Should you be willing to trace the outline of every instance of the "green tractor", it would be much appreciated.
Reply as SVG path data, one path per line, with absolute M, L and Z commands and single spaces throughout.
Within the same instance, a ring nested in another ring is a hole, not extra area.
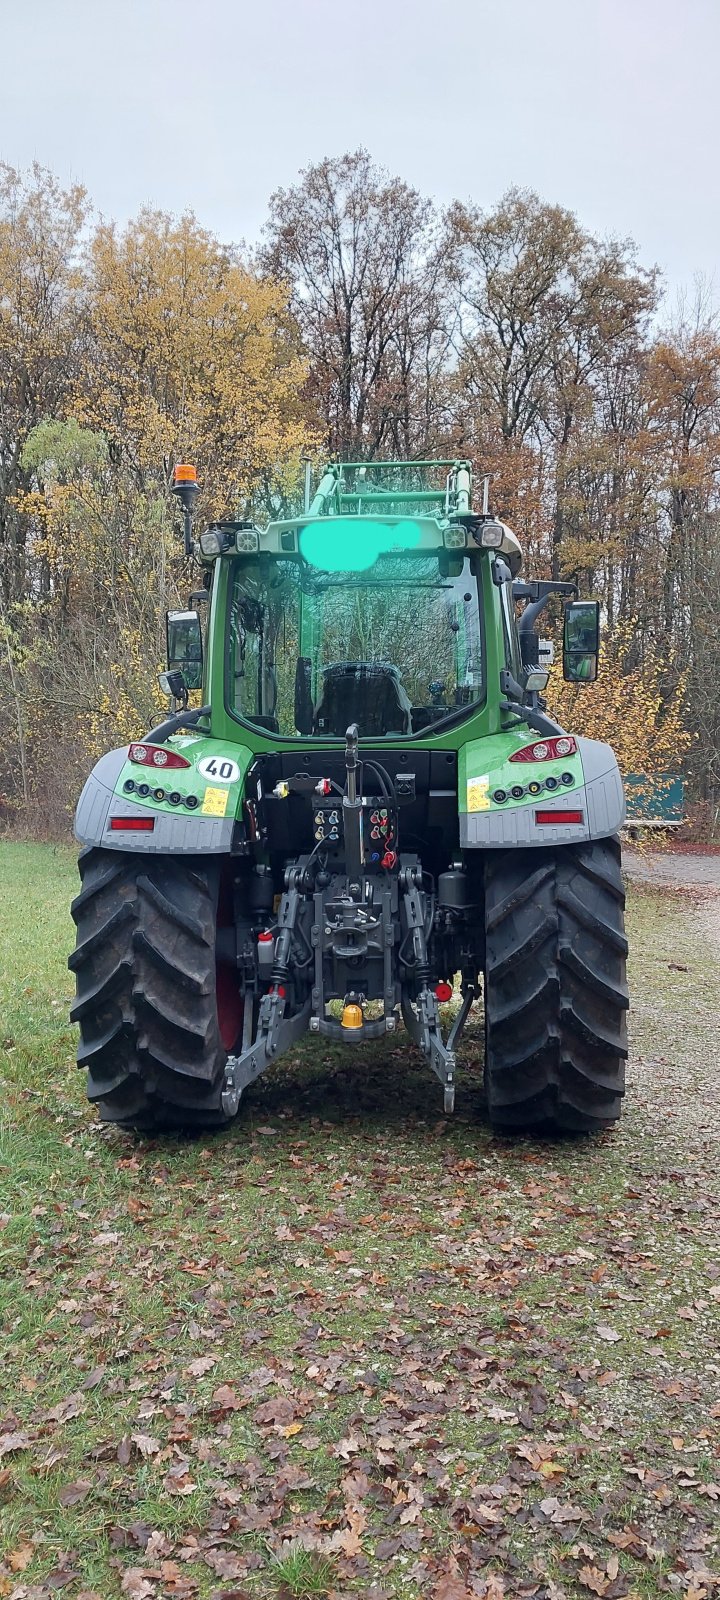
M 599 606 L 575 600 L 571 584 L 521 581 L 519 541 L 488 509 L 487 479 L 476 511 L 469 462 L 331 464 L 314 489 L 307 473 L 303 514 L 258 527 L 247 521 L 220 522 L 192 540 L 193 468 L 177 468 L 175 488 L 184 505 L 186 549 L 195 548 L 204 567 L 203 607 L 168 615 L 168 671 L 160 679 L 174 706 L 166 722 L 96 763 L 75 813 L 82 887 L 75 901 L 78 1059 L 103 1120 L 136 1129 L 220 1127 L 236 1116 L 244 1090 L 306 1032 L 351 1047 L 406 1029 L 443 1085 L 445 1111 L 454 1105 L 457 1046 L 473 1002 L 484 993 L 486 1108 L 493 1128 L 592 1132 L 618 1120 L 624 1087 L 627 995 L 619 831 L 624 815 L 623 787 L 610 747 L 566 732 L 545 713 L 536 621 L 551 593 L 564 595 L 564 675 L 578 682 L 593 679 L 597 671 Z M 202 688 L 203 706 L 188 711 L 189 691 Z M 460 997 L 445 1008 L 459 974 Z

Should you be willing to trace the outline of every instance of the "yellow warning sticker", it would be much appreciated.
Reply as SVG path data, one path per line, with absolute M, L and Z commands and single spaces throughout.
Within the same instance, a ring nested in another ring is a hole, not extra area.
M 219 817 L 224 817 L 226 813 L 230 790 L 213 787 L 208 787 L 205 792 L 201 809 L 204 815 Z
M 467 780 L 467 808 L 469 813 L 483 811 L 490 808 L 489 785 L 489 775 L 475 777 Z

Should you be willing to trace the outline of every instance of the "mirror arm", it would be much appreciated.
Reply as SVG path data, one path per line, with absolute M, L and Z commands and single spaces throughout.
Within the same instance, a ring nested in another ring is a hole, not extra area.
M 500 709 L 513 714 L 517 720 L 521 720 L 534 730 L 546 736 L 560 734 L 564 732 L 561 726 L 537 709 L 505 699 L 500 701 Z
M 162 744 L 174 733 L 184 727 L 194 727 L 202 717 L 210 717 L 211 707 L 208 705 L 192 711 L 185 711 L 175 714 L 153 729 L 143 735 L 143 742 Z
M 578 587 L 576 583 L 551 580 L 515 580 L 513 584 L 513 599 L 518 600 L 526 600 L 537 601 L 543 597 L 548 597 L 553 594 L 570 595 L 578 596 Z

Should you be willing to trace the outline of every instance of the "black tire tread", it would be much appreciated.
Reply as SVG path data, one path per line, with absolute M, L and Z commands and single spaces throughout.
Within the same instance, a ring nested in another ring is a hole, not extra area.
M 219 1036 L 215 987 L 215 932 L 218 868 L 193 860 L 107 851 L 91 847 L 79 856 L 82 887 L 71 908 L 77 931 L 77 945 L 68 962 L 76 977 L 77 998 L 70 1017 L 81 1027 L 77 1063 L 87 1071 L 87 1094 L 104 1121 L 147 1133 L 167 1129 L 212 1129 L 228 1124 L 220 1103 L 226 1055 Z
M 505 1131 L 524 1128 L 546 1131 L 595 1132 L 612 1124 L 620 1117 L 627 1050 L 626 1014 L 629 1003 L 625 972 L 624 893 L 618 839 L 606 839 L 539 852 L 515 850 L 489 853 L 486 862 L 486 963 L 485 980 L 486 1056 L 485 1075 L 489 1117 L 494 1128 Z

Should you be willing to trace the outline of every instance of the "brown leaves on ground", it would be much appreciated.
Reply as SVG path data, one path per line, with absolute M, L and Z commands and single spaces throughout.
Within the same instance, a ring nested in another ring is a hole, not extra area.
M 54 1592 L 153 1600 L 275 1600 L 272 1561 L 291 1543 L 329 1563 L 337 1600 L 583 1600 L 666 1593 L 677 1600 L 715 1600 L 720 1494 L 720 1387 L 712 1325 L 717 1311 L 717 1161 L 701 1142 L 686 1168 L 663 1145 L 670 1123 L 656 1118 L 645 1142 L 630 1134 L 583 1145 L 499 1144 L 474 1120 L 436 1118 L 433 1093 L 402 1045 L 390 1059 L 368 1053 L 352 1072 L 329 1056 L 322 1097 L 303 1062 L 290 1061 L 258 1095 L 259 1120 L 275 1134 L 256 1138 L 252 1120 L 215 1145 L 134 1143 L 65 1112 L 50 1120 L 54 1171 L 68 1171 L 51 1195 L 31 1193 L 34 1210 L 9 1261 L 18 1283 L 18 1325 L 0 1348 L 15 1376 L 0 1419 L 0 1499 L 14 1531 L 0 1569 L 1 1600 L 43 1600 Z M 358 1094 L 371 1105 L 369 1121 L 357 1119 Z M 323 1122 L 331 1094 L 337 1120 Z

